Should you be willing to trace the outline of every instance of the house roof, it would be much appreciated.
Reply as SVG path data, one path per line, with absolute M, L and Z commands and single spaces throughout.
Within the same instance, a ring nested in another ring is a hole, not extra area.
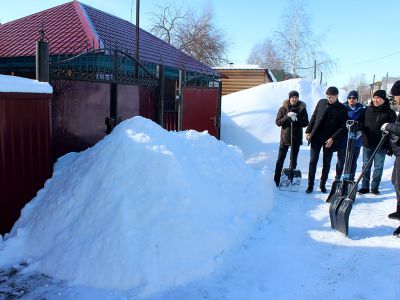
M 89 49 L 98 49 L 108 45 L 117 46 L 119 50 L 135 53 L 135 47 L 136 29 L 135 25 L 127 21 L 92 7 L 82 4 L 77 1 L 72 1 L 14 21 L 0 25 L 0 57 L 22 57 L 35 55 L 36 41 L 40 36 L 39 32 L 43 25 L 46 37 L 49 42 L 50 54 L 54 55 L 61 52 L 66 53 L 72 53 L 73 49 L 79 49 L 79 47 L 89 45 Z M 140 28 L 139 35 L 140 39 L 139 50 L 140 60 L 156 64 L 161 63 L 170 67 L 209 74 L 218 73 L 210 67 L 186 54 L 144 30 Z

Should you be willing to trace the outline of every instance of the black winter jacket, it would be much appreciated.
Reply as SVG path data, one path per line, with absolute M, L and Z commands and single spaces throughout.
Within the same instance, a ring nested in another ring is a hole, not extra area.
M 305 103 L 299 100 L 294 106 L 290 104 L 290 100 L 285 100 L 282 106 L 279 110 L 276 117 L 276 125 L 281 127 L 280 143 L 286 145 L 291 145 L 291 123 L 290 119 L 287 115 L 288 112 L 293 112 L 297 113 L 297 121 L 293 122 L 293 143 L 298 145 L 302 145 L 303 133 L 303 127 L 307 126 L 309 122 Z
M 396 123 L 390 123 L 386 128 L 386 130 L 390 133 L 390 137 L 389 141 L 392 151 L 395 156 L 399 156 L 400 154 L 400 114 L 397 118 Z
M 346 122 L 348 118 L 348 114 L 346 109 L 343 104 L 338 101 L 330 105 L 327 99 L 321 99 L 318 103 L 313 113 L 308 126 L 305 132 L 311 135 L 311 141 L 315 136 L 316 132 L 323 132 L 325 140 L 332 138 L 334 142 L 332 147 L 337 149 L 339 140 L 343 133 L 346 129 Z M 324 118 L 326 118 L 323 124 L 325 128 L 319 128 Z
M 388 100 L 382 106 L 377 107 L 372 104 L 367 107 L 365 114 L 364 126 L 363 131 L 363 146 L 370 148 L 375 148 L 378 144 L 382 136 L 381 127 L 384 123 L 394 123 L 396 119 L 396 113 L 391 109 Z M 386 149 L 389 146 L 387 141 L 382 147 L 382 149 Z

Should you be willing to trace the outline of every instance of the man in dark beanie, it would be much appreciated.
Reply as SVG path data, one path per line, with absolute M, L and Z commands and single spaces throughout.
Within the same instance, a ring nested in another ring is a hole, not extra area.
M 275 169 L 274 180 L 277 187 L 279 186 L 282 169 L 290 145 L 293 152 L 293 158 L 292 167 L 296 169 L 299 149 L 303 139 L 303 127 L 308 126 L 308 116 L 305 103 L 299 100 L 299 93 L 296 91 L 290 91 L 288 99 L 284 101 L 282 106 L 279 110 L 276 117 L 276 125 L 281 127 L 280 142 L 279 151 Z M 291 134 L 293 134 L 293 145 L 291 145 Z M 293 132 L 291 132 L 291 123 L 293 123 Z
M 396 211 L 387 216 L 391 219 L 395 219 L 400 221 L 400 137 L 400 118 L 398 115 L 395 123 L 384 123 L 380 129 L 384 131 L 388 131 L 391 135 L 389 140 L 392 151 L 396 158 L 394 163 L 392 175 L 392 183 L 395 188 L 397 199 L 397 206 Z M 391 90 L 391 94 L 394 98 L 397 104 L 400 105 L 400 81 L 396 81 Z M 400 225 L 393 233 L 394 236 L 400 236 Z
M 326 91 L 327 99 L 320 99 L 313 113 L 308 126 L 305 131 L 307 139 L 311 145 L 310 150 L 310 158 L 308 180 L 308 185 L 306 193 L 310 193 L 313 191 L 316 169 L 321 148 L 323 148 L 323 165 L 320 183 L 320 188 L 321 192 L 326 193 L 327 191 L 325 185 L 328 178 L 333 153 L 338 145 L 337 141 L 346 128 L 347 112 L 343 104 L 338 101 L 339 90 L 335 87 L 329 87 Z
M 391 89 L 391 95 L 395 97 L 396 102 L 397 102 L 396 97 L 400 95 L 400 80 L 399 80 L 395 82 Z M 397 104 L 399 104 L 398 102 Z
M 374 92 L 371 105 L 366 108 L 363 130 L 363 169 L 364 169 L 380 141 L 382 136 L 381 132 L 381 128 L 384 123 L 394 123 L 396 119 L 396 114 L 390 107 L 389 100 L 387 99 L 385 90 L 378 90 Z M 389 143 L 385 142 L 377 152 L 373 160 L 374 170 L 372 176 L 372 180 L 370 183 L 371 171 L 371 166 L 367 168 L 362 179 L 362 187 L 357 191 L 361 194 L 365 194 L 370 192 L 376 195 L 380 194 L 379 187 L 381 181 L 386 153 L 388 149 Z

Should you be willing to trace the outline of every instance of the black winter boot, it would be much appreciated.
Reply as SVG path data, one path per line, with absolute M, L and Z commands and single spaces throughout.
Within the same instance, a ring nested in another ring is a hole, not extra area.
M 306 193 L 312 193 L 313 191 L 313 186 L 312 185 L 308 185 L 307 190 L 306 188 Z
M 327 193 L 327 188 L 326 190 L 325 184 L 320 184 L 320 191 L 323 193 Z
M 388 215 L 389 220 L 390 219 L 392 219 L 399 220 L 400 222 L 400 212 L 395 212 Z
M 393 232 L 393 236 L 400 237 L 400 226 Z

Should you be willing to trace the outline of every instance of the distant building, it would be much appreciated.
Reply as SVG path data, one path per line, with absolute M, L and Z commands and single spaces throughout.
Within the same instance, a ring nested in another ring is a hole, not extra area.
M 222 78 L 222 95 L 225 95 L 253 87 L 266 83 L 276 81 L 275 77 L 269 69 L 262 68 L 257 65 L 251 65 L 245 64 L 241 65 L 229 64 L 229 65 L 213 68 L 221 74 Z
M 382 82 L 381 89 L 382 89 L 386 90 L 387 94 L 390 94 L 391 87 L 392 87 L 394 83 L 398 80 L 400 80 L 400 78 L 396 77 L 384 77 L 382 78 Z
M 391 88 L 395 82 L 400 79 L 399 77 L 390 77 L 386 76 L 382 78 L 382 81 L 377 81 L 370 85 L 371 87 L 371 94 L 372 94 L 377 90 L 385 90 L 389 96 Z

